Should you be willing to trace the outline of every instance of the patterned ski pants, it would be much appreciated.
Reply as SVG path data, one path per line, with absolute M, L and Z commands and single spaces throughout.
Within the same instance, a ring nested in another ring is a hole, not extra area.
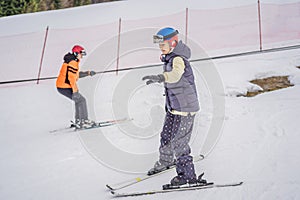
M 195 115 L 182 116 L 180 115 L 174 115 L 167 111 L 165 118 L 163 129 L 161 133 L 161 138 L 159 151 L 160 153 L 160 162 L 163 164 L 168 164 L 174 161 L 174 155 L 176 159 L 176 170 L 178 175 L 183 175 L 187 179 L 191 179 L 196 178 L 193 161 L 193 157 L 190 155 L 191 151 L 189 144 L 192 132 Z

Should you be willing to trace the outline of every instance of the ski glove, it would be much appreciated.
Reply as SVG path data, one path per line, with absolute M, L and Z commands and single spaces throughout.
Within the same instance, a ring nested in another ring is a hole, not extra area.
M 86 71 L 84 72 L 80 71 L 79 74 L 79 78 L 82 78 L 88 76 L 92 76 L 96 74 L 96 72 L 94 71 Z
M 82 97 L 80 93 L 78 92 L 74 92 L 72 95 L 72 100 L 76 102 L 79 102 L 80 101 Z
M 93 76 L 97 73 L 94 71 L 90 71 L 89 74 L 91 76 Z
M 157 83 L 161 83 L 165 81 L 165 78 L 163 74 L 158 74 L 160 75 L 151 75 L 143 77 L 142 80 L 149 80 L 147 81 L 146 82 L 147 85 L 157 82 Z

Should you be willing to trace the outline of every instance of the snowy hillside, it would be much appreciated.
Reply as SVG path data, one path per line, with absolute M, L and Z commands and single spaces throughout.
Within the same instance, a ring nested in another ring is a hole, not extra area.
M 54 80 L 42 81 L 38 86 L 34 82 L 0 85 L 0 149 L 0 199 L 21 200 L 58 200 L 75 199 L 82 200 L 111 199 L 112 196 L 104 185 L 137 177 L 152 166 L 156 160 L 159 141 L 159 133 L 162 126 L 164 114 L 163 88 L 159 84 L 147 86 L 141 80 L 141 76 L 161 72 L 160 67 L 145 69 L 103 74 L 79 80 L 80 91 L 88 98 L 90 115 L 93 119 L 103 121 L 116 118 L 131 117 L 133 121 L 115 126 L 80 132 L 72 132 L 64 131 L 56 133 L 49 133 L 54 129 L 66 127 L 73 118 L 74 110 L 72 102 L 57 93 Z M 205 178 L 216 183 L 243 181 L 243 185 L 238 187 L 213 189 L 127 198 L 144 200 L 165 199 L 179 200 L 188 199 L 207 199 L 211 200 L 226 199 L 234 200 L 273 199 L 300 199 L 300 176 L 299 172 L 300 160 L 299 120 L 300 116 L 300 68 L 300 49 L 206 61 L 193 63 L 201 106 L 201 112 L 197 114 L 194 131 L 191 142 L 193 154 L 203 153 L 207 158 L 195 164 L 197 173 L 205 172 Z M 12 35 L 44 29 L 44 21 L 49 20 L 55 27 L 72 28 L 67 23 L 71 15 L 80 12 L 92 17 L 101 13 L 101 20 L 113 21 L 121 15 L 134 19 L 164 15 L 153 7 L 162 6 L 170 15 L 182 7 L 189 6 L 211 8 L 225 8 L 251 4 L 256 1 L 247 0 L 241 1 L 212 1 L 181 1 L 170 7 L 171 1 L 154 1 L 142 3 L 134 0 L 126 2 L 117 2 L 58 11 L 23 15 L 0 19 L 1 35 Z M 262 94 L 251 98 L 237 96 L 258 87 L 248 82 L 252 79 L 288 75 L 293 87 Z M 122 192 L 155 190 L 160 189 L 162 184 L 168 183 L 176 173 L 173 171 L 122 190 Z M 19 66 L 14 66 L 25 73 L 26 69 L 22 64 L 22 59 L 15 59 Z M 263 2 L 280 3 L 289 3 L 298 1 L 269 1 Z M 9 73 L 9 69 L 1 65 L 1 73 Z M 0 58 L 12 57 L 16 54 L 1 54 Z M 94 21 L 85 19 L 85 25 L 94 25 Z M 136 8 L 146 5 L 150 8 L 142 11 Z M 290 45 L 292 41 L 285 41 Z

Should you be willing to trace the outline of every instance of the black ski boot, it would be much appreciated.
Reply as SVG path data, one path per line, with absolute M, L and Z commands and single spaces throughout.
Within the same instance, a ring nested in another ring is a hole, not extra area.
M 198 181 L 197 178 L 188 179 L 182 175 L 178 175 L 174 177 L 170 182 L 170 184 L 167 184 L 163 185 L 163 190 L 170 189 L 174 189 L 184 187 L 188 187 L 192 186 L 197 185 Z
M 202 186 L 207 185 L 207 181 L 201 177 L 203 177 L 204 173 L 203 173 L 197 178 L 188 179 L 182 175 L 179 175 L 175 177 L 172 179 L 170 184 L 167 184 L 163 185 L 163 190 L 171 189 L 184 188 L 191 187 Z

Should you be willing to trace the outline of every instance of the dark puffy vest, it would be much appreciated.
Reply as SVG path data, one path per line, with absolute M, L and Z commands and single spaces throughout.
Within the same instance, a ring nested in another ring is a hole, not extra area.
M 180 56 L 184 61 L 185 65 L 185 69 L 183 74 L 181 78 L 178 82 L 174 83 L 166 83 L 164 84 L 165 88 L 166 102 L 166 108 L 169 110 L 174 110 L 184 112 L 195 112 L 199 110 L 199 104 L 198 99 L 197 92 L 194 80 L 194 75 L 192 69 L 188 60 L 183 56 L 181 56 L 177 54 L 173 52 L 165 56 L 162 60 L 164 63 L 164 72 L 168 72 L 172 71 L 173 68 L 172 63 L 174 58 L 178 56 Z

